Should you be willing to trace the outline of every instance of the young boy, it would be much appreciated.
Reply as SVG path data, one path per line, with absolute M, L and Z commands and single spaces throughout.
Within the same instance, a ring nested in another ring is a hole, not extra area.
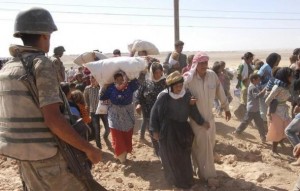
M 248 89 L 247 104 L 247 111 L 243 119 L 243 120 L 239 126 L 233 133 L 234 134 L 241 134 L 247 127 L 249 123 L 253 120 L 254 120 L 255 124 L 258 129 L 262 143 L 263 142 L 267 141 L 266 140 L 264 125 L 263 120 L 260 115 L 259 106 L 259 98 L 263 96 L 264 92 L 264 90 L 260 91 L 259 86 L 258 88 L 260 81 L 260 76 L 257 74 L 252 74 L 250 77 L 250 82 L 251 82 Z

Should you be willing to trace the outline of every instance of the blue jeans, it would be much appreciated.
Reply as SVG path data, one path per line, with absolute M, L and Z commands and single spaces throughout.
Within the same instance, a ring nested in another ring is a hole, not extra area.
M 289 124 L 285 130 L 285 133 L 287 137 L 293 146 L 297 145 L 300 141 L 299 136 L 298 138 L 297 133 L 300 133 L 300 113 L 298 113 L 295 117 Z
M 105 114 L 96 114 L 93 112 L 91 112 L 92 126 L 94 131 L 94 136 L 96 143 L 97 147 L 102 148 L 101 144 L 100 131 L 100 117 L 103 123 L 105 128 L 105 132 L 103 137 L 106 138 L 108 137 L 110 131 L 109 129 L 107 115 Z
M 249 123 L 253 120 L 254 120 L 256 126 L 259 132 L 261 138 L 264 138 L 265 136 L 265 132 L 263 120 L 260 115 L 260 112 L 251 112 L 247 111 L 245 115 L 243 120 L 239 126 L 236 131 L 238 133 L 242 133 L 247 127 Z

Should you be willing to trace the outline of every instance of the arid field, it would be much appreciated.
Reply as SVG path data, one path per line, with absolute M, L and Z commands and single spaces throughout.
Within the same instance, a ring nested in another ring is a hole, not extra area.
M 233 114 L 234 109 L 238 106 L 238 99 L 235 97 L 230 107 L 232 112 L 232 119 L 227 123 L 222 116 L 216 115 L 217 140 L 215 148 L 216 155 L 215 160 L 218 176 L 217 180 L 209 182 L 205 182 L 198 180 L 195 176 L 195 184 L 194 191 L 287 191 L 291 190 L 300 172 L 300 167 L 291 166 L 290 163 L 295 160 L 292 155 L 292 148 L 289 142 L 285 141 L 286 148 L 279 147 L 279 154 L 276 158 L 271 155 L 271 143 L 262 144 L 260 140 L 257 128 L 249 126 L 241 136 L 236 137 L 231 134 L 240 123 Z M 138 132 L 142 117 L 137 115 L 133 140 L 134 150 L 129 156 L 129 160 L 126 165 L 117 163 L 113 155 L 113 151 L 109 142 L 102 140 L 103 150 L 103 161 L 93 166 L 93 173 L 97 181 L 111 191 L 125 191 L 130 190 L 134 191 L 151 190 L 176 190 L 165 181 L 161 164 L 159 160 L 153 153 L 148 133 L 146 138 L 147 143 L 138 143 Z M 0 157 L 0 190 L 13 191 L 18 191 L 22 190 L 21 183 L 19 177 L 17 163 L 16 161 L 5 157 Z M 216 61 L 222 60 L 226 62 L 228 68 L 236 69 L 245 51 L 234 51 L 230 52 L 208 52 L 210 59 L 210 67 Z M 256 57 L 264 61 L 269 53 L 276 52 L 283 56 L 279 66 L 289 66 L 289 57 L 293 50 L 272 50 L 268 51 L 252 51 Z M 67 55 L 62 58 L 67 68 L 73 66 L 72 61 L 76 56 Z M 163 53 L 155 57 L 162 61 L 165 59 L 167 53 Z M 235 86 L 236 80 L 231 82 L 232 90 Z M 184 52 L 188 55 L 195 52 Z M 101 134 L 104 131 L 102 127 Z

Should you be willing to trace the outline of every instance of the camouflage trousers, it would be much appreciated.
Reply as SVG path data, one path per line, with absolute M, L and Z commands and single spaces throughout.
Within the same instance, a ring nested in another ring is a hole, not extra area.
M 80 191 L 85 191 L 87 190 L 86 186 L 73 175 L 69 170 L 66 162 L 59 151 L 55 156 L 48 159 L 36 161 L 20 161 L 19 165 L 20 169 L 20 174 L 25 184 L 28 191 L 75 191 L 73 190 Z

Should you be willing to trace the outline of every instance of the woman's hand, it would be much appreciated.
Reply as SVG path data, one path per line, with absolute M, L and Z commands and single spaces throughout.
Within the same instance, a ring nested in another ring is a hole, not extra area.
M 154 140 L 159 141 L 159 133 L 157 132 L 153 132 L 153 138 Z
M 190 105 L 194 105 L 197 101 L 197 99 L 196 98 L 192 96 L 189 103 Z
M 210 126 L 209 122 L 207 122 L 205 121 L 202 126 L 206 129 L 209 129 L 210 127 Z
M 141 106 L 142 105 L 138 104 L 135 109 L 138 114 L 141 115 Z

